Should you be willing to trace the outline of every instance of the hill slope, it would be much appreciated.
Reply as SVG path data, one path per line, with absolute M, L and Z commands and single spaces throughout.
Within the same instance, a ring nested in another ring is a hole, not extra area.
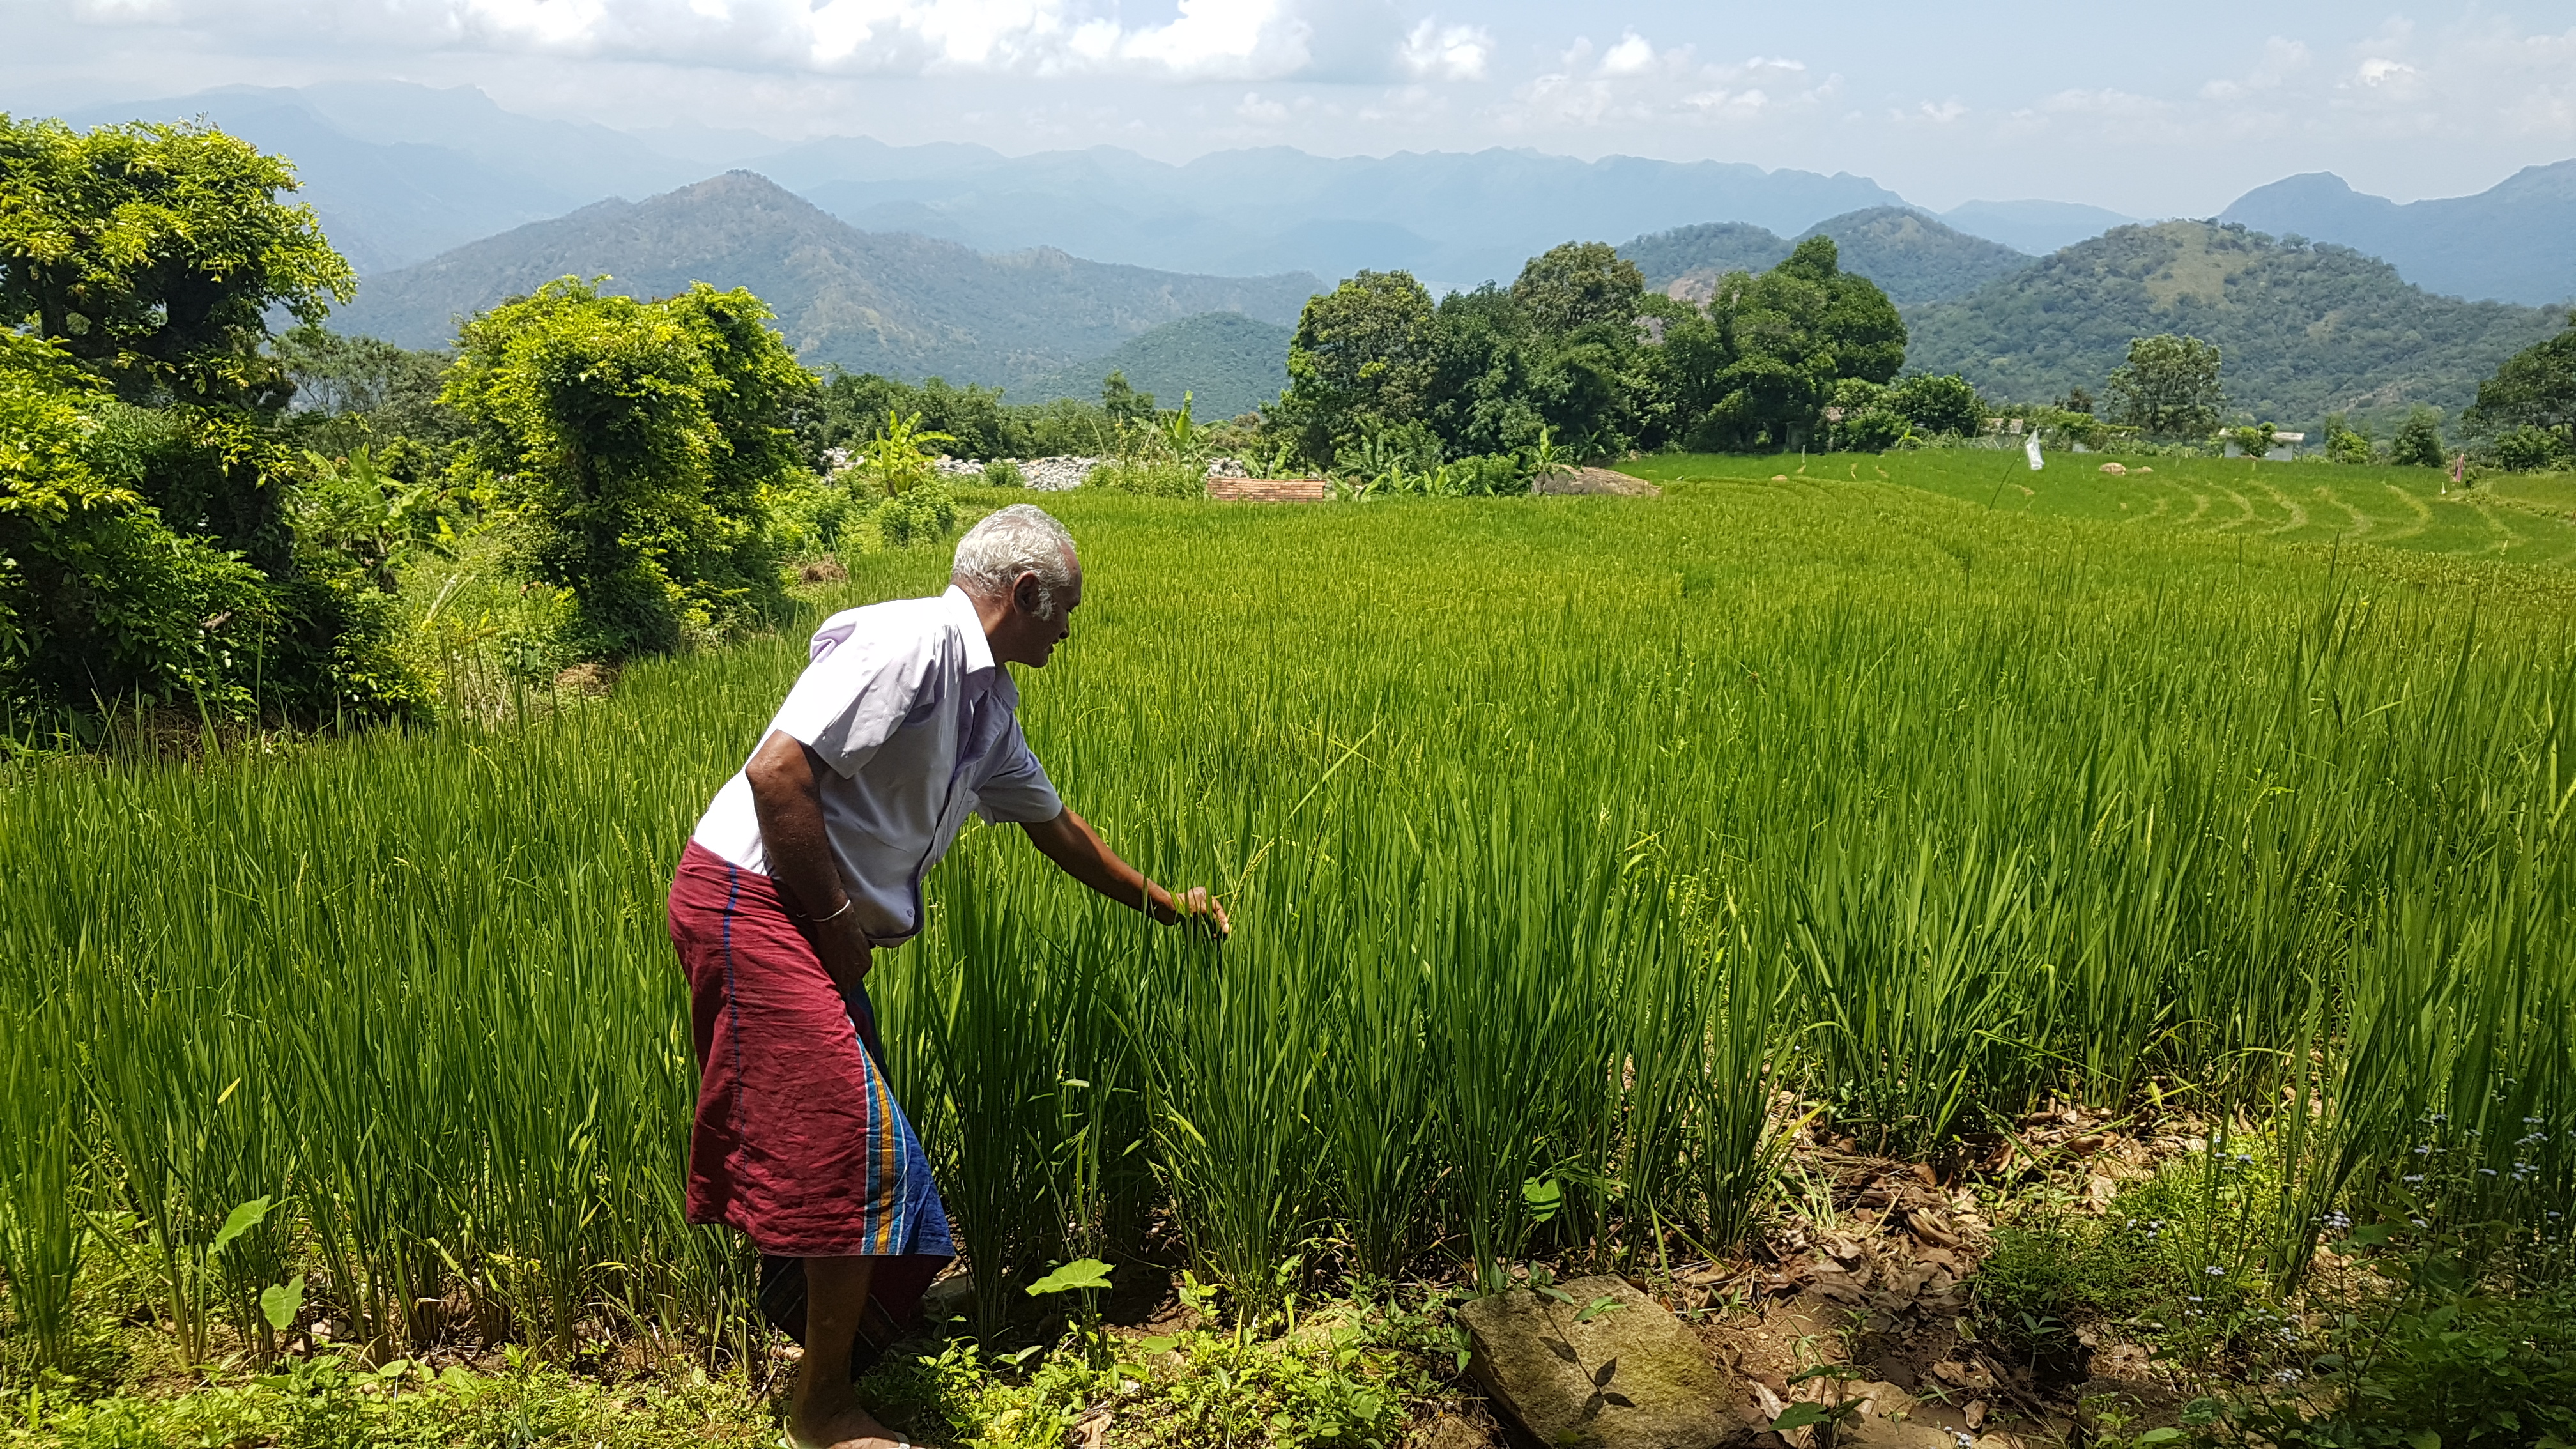
M 1160 407 L 1177 407 L 1186 392 L 1193 394 L 1193 415 L 1203 423 L 1233 417 L 1275 400 L 1287 385 L 1286 356 L 1295 328 L 1262 321 L 1239 313 L 1215 312 L 1170 322 L 1135 337 L 1104 356 L 1066 367 L 1009 392 L 1012 402 L 1036 402 L 1062 397 L 1097 398 L 1102 380 L 1112 370 L 1123 372 L 1133 387 L 1154 394 Z
M 2077 385 L 2098 391 L 2133 337 L 2173 331 L 2212 341 L 2224 352 L 2223 386 L 2238 410 L 2292 429 L 2312 429 L 2326 412 L 2342 409 L 2380 420 L 2420 401 L 2454 412 L 2473 398 L 2476 384 L 2512 353 L 2555 332 L 2562 317 L 2553 311 L 2432 295 L 2405 282 L 2391 265 L 2339 246 L 2290 246 L 2238 227 L 2180 221 L 2115 229 L 1956 300 L 1908 309 L 1908 370 L 1961 373 L 1991 396 L 2039 401 Z
M 910 378 L 941 374 L 954 382 L 1012 385 L 1102 353 L 1161 323 L 1207 312 L 1239 311 L 1272 323 L 1292 322 L 1319 282 L 1304 274 L 1244 279 L 1184 275 L 1083 261 L 1049 249 L 993 256 L 925 236 L 858 232 L 756 174 L 735 171 L 640 203 L 608 201 L 456 249 L 418 266 L 369 278 L 333 325 L 418 347 L 450 340 L 455 320 L 563 275 L 611 274 L 613 290 L 658 297 L 703 280 L 720 287 L 748 286 L 776 310 L 780 329 L 806 362 Z
M 2465 197 L 2430 199 L 2403 204 L 2357 192 L 2331 172 L 2299 175 L 2255 189 L 2233 203 L 2219 218 L 2269 232 L 2346 245 L 2390 261 L 2407 280 L 2432 292 L 2541 305 L 2576 299 L 2576 159 L 2550 165 L 2529 167 L 2484 192 Z
M 2009 247 L 1959 231 L 1908 207 L 1884 206 L 1850 212 L 1820 222 L 1788 240 L 1760 227 L 1739 223 L 1703 224 L 1637 238 L 1621 248 L 1621 254 L 1638 263 L 1651 288 L 1694 300 L 1704 300 L 1718 277 L 1731 270 L 1762 271 L 1785 259 L 1797 242 L 1817 234 L 1833 237 L 1843 270 L 1870 278 L 1900 306 L 1958 297 L 2032 264 L 2032 258 Z

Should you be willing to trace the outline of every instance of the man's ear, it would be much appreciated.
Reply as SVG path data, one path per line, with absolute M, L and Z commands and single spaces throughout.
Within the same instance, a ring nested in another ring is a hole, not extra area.
M 1013 601 L 1019 610 L 1032 616 L 1038 615 L 1041 608 L 1041 588 L 1035 573 L 1023 573 L 1015 580 L 1013 588 Z

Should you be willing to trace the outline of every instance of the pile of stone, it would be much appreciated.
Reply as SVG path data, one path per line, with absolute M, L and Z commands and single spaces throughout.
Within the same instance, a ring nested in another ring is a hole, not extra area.
M 1064 491 L 1080 486 L 1091 470 L 1109 460 L 1099 457 L 1077 456 L 1056 456 L 1019 461 L 1026 488 L 1038 491 Z
M 980 479 L 983 475 L 986 465 L 980 462 L 956 459 L 943 455 L 937 459 L 934 466 L 941 476 Z

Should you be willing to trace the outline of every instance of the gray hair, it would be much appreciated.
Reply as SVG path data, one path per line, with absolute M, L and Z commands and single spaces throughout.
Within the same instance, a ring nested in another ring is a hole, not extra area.
M 1056 595 L 1071 588 L 1078 568 L 1074 542 L 1061 523 L 1035 505 L 1017 504 L 1000 509 L 979 522 L 959 540 L 952 569 L 951 582 L 982 601 L 1005 597 L 1021 574 L 1035 574 L 1038 584 L 1039 618 L 1051 620 L 1056 616 Z

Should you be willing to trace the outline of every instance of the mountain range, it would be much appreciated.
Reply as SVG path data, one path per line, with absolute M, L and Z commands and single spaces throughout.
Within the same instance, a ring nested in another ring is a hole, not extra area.
M 2409 283 L 2388 263 L 2338 245 L 2280 241 L 2239 224 L 2175 221 L 2116 228 L 1950 300 L 1907 308 L 1909 371 L 1961 373 L 1990 397 L 2042 402 L 2078 386 L 2098 393 L 2132 338 L 2171 331 L 2216 343 L 2223 353 L 2222 384 L 2235 410 L 2291 429 L 2312 430 L 2328 411 L 2347 411 L 2384 427 L 2418 402 L 2455 414 L 2506 357 L 2556 332 L 2565 315 L 2556 310 L 2438 295 Z
M 608 201 L 455 248 L 423 264 L 362 278 L 357 301 L 335 314 L 334 327 L 421 348 L 449 344 L 458 320 L 560 276 L 608 274 L 608 290 L 646 296 L 670 295 L 701 279 L 721 288 L 748 287 L 775 309 L 779 328 L 807 365 L 1011 387 L 1105 353 L 1160 324 L 1207 313 L 1233 312 L 1276 325 L 1291 323 L 1322 282 L 1306 272 L 1255 278 L 1193 276 L 1082 260 L 1047 247 L 987 256 L 956 243 L 912 234 L 860 232 L 759 175 L 735 171 L 638 202 Z
M 2339 243 L 2388 261 L 2410 281 L 2431 291 L 2536 304 L 2576 301 L 2576 160 L 2528 168 L 2476 195 L 2401 203 L 2359 193 L 2332 172 L 2298 175 L 2253 190 L 2225 209 L 2219 220 L 2241 222 L 2268 233 Z

